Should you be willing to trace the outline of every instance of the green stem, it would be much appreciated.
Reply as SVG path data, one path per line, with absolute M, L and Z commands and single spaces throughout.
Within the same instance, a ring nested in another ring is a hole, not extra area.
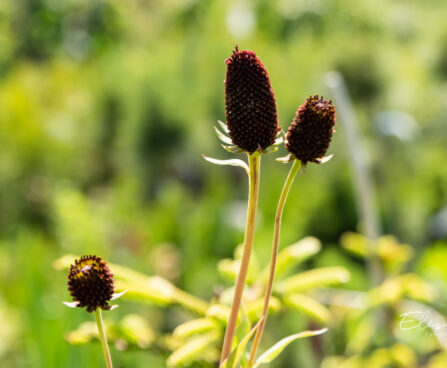
M 301 166 L 301 161 L 296 159 L 295 159 L 284 185 L 278 204 L 275 217 L 273 241 L 270 265 L 269 274 L 264 296 L 264 303 L 261 317 L 261 321 L 255 335 L 254 340 L 252 345 L 248 362 L 248 368 L 253 364 L 258 346 L 262 336 L 264 327 L 268 312 L 269 302 L 272 291 L 276 265 L 279 244 L 281 221 L 284 207 L 291 186 L 298 171 Z
M 243 251 L 240 268 L 236 282 L 231 310 L 225 334 L 220 362 L 220 366 L 224 362 L 231 352 L 232 343 L 235 332 L 238 314 L 245 283 L 253 242 L 259 190 L 260 168 L 260 153 L 256 152 L 248 156 L 249 166 L 249 183 L 248 206 Z
M 107 341 L 107 338 L 105 332 L 101 309 L 97 308 L 95 311 L 95 316 L 98 329 L 99 336 L 101 343 L 107 368 L 113 368 L 112 361 Z

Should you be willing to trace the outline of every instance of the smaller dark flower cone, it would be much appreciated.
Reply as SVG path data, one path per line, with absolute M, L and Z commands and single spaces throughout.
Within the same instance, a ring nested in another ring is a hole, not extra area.
M 75 261 L 75 264 L 71 265 L 68 277 L 68 290 L 75 301 L 79 303 L 78 307 L 86 307 L 87 312 L 93 312 L 98 308 L 106 310 L 111 309 L 107 302 L 111 300 L 114 293 L 114 283 L 113 276 L 106 262 L 99 257 L 93 255 L 88 256 L 83 256 Z
M 226 60 L 227 68 L 225 83 L 226 121 L 233 144 L 250 153 L 254 153 L 259 147 L 263 150 L 274 143 L 278 130 L 278 120 L 276 102 L 268 74 L 263 64 L 253 51 L 239 51 L 237 47 L 231 56 Z
M 304 164 L 311 162 L 320 163 L 320 161 L 325 155 L 329 147 L 336 122 L 336 115 L 335 106 L 333 106 L 331 101 L 324 100 L 317 95 L 309 97 L 298 109 L 295 117 L 288 130 L 286 145 L 287 150 L 291 153 Z

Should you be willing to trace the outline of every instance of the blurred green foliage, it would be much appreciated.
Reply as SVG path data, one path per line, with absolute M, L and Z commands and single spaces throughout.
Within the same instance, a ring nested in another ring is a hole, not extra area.
M 372 166 L 384 231 L 414 247 L 384 246 L 385 270 L 396 277 L 417 274 L 437 290 L 438 297 L 429 303 L 446 314 L 447 210 L 446 130 L 445 125 L 447 90 L 447 30 L 445 1 L 287 0 L 253 2 L 181 0 L 156 1 L 82 0 L 4 0 L 0 2 L 0 320 L 0 367 L 98 367 L 103 363 L 99 343 L 73 347 L 63 338 L 91 317 L 80 310 L 68 310 L 60 302 L 67 299 L 64 275 L 52 269 L 53 260 L 64 254 L 98 253 L 108 260 L 151 275 L 159 275 L 189 293 L 208 301 L 221 291 L 217 269 L 231 273 L 231 265 L 218 260 L 230 257 L 242 237 L 247 182 L 241 170 L 211 166 L 200 158 L 201 153 L 226 159 L 232 156 L 220 149 L 212 128 L 217 119 L 224 120 L 224 61 L 238 41 L 240 48 L 254 49 L 267 67 L 276 94 L 281 125 L 286 129 L 298 105 L 311 93 L 327 94 L 323 74 L 336 68 L 344 74 L 356 108 Z M 281 237 L 283 246 L 311 234 L 324 242 L 320 254 L 302 264 L 307 271 L 314 267 L 348 267 L 352 277 L 345 288 L 366 292 L 371 285 L 362 260 L 336 245 L 342 233 L 358 229 L 343 127 L 339 123 L 331 150 L 336 157 L 325 166 L 311 166 L 296 180 L 285 209 Z M 324 336 L 324 354 L 343 360 L 398 361 L 410 345 L 418 365 L 443 364 L 435 340 L 432 346 L 376 340 L 358 357 L 344 345 L 349 328 L 369 330 L 369 321 L 344 322 Z M 288 168 L 273 161 L 278 153 L 263 158 L 259 221 L 255 244 L 259 265 L 265 265 L 269 257 L 275 207 Z M 173 305 L 162 311 L 159 307 L 123 302 L 119 310 L 105 317 L 123 329 L 124 316 L 139 314 L 153 331 L 170 331 L 193 316 Z M 319 366 L 323 349 L 304 339 L 285 352 L 277 366 Z M 164 366 L 169 353 L 130 347 L 125 353 L 112 350 L 117 366 Z M 303 330 L 310 322 L 299 313 L 295 316 L 279 315 L 273 324 L 268 324 L 264 343 L 266 347 L 284 336 Z M 418 341 L 419 335 L 402 332 L 402 336 Z M 302 305 L 302 295 L 287 301 Z M 386 120 L 387 112 L 404 112 Z M 398 363 L 409 368 L 412 363 Z

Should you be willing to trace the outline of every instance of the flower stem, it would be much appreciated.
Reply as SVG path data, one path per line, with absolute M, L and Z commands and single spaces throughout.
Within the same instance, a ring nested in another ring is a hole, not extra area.
M 291 186 L 298 171 L 301 166 L 301 161 L 296 159 L 295 160 L 290 170 L 281 193 L 277 208 L 275 217 L 273 241 L 270 265 L 269 274 L 264 296 L 264 303 L 261 317 L 261 321 L 255 335 L 253 343 L 250 352 L 250 356 L 248 362 L 248 367 L 251 367 L 254 361 L 256 353 L 263 331 L 268 312 L 269 302 L 272 291 L 276 265 L 279 244 L 281 221 L 284 207 Z
M 107 338 L 105 332 L 101 309 L 97 308 L 95 311 L 95 317 L 98 329 L 99 336 L 101 343 L 107 368 L 113 368 L 112 361 L 107 341 Z
M 220 362 L 220 366 L 224 362 L 231 352 L 232 343 L 235 332 L 238 314 L 245 283 L 253 243 L 258 200 L 260 173 L 260 153 L 256 152 L 248 156 L 249 166 L 249 183 L 248 206 L 243 251 L 240 268 L 236 282 L 231 310 L 225 334 Z

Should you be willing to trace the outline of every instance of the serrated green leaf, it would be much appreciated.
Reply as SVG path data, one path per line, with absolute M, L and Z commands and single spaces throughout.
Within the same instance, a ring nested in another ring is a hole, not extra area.
M 220 160 L 211 158 L 206 156 L 202 155 L 203 158 L 209 162 L 218 165 L 235 166 L 240 167 L 244 169 L 248 176 L 249 170 L 249 168 L 247 164 L 243 161 L 239 159 Z
M 284 294 L 308 290 L 314 288 L 329 286 L 347 282 L 350 278 L 350 273 L 345 267 L 334 266 L 336 267 L 329 267 L 319 268 L 300 273 L 294 276 L 289 277 L 278 283 L 277 287 L 277 291 Z
M 172 367 L 181 366 L 187 365 L 196 360 L 200 360 L 201 356 L 213 345 L 220 340 L 221 336 L 220 332 L 213 331 L 209 333 L 196 337 L 190 340 L 185 344 L 181 347 L 173 352 L 168 358 L 167 363 L 168 367 Z
M 220 327 L 218 323 L 214 319 L 210 318 L 199 318 L 183 323 L 176 327 L 173 333 L 174 336 L 182 338 L 186 338 L 198 334 L 211 331 Z
M 246 346 L 253 335 L 256 331 L 260 324 L 263 319 L 260 319 L 252 329 L 242 338 L 240 342 L 237 346 L 230 354 L 227 359 L 226 359 L 222 365 L 222 368 L 230 368 L 237 367 L 245 351 Z
M 320 322 L 325 323 L 329 323 L 331 318 L 331 314 L 328 308 L 309 297 L 305 295 L 299 294 L 292 294 L 284 296 L 284 300 L 285 304 L 292 308 L 296 309 L 304 313 L 310 317 Z
M 257 368 L 259 365 L 272 362 L 276 358 L 277 358 L 284 349 L 292 342 L 298 339 L 313 336 L 319 335 L 324 333 L 329 329 L 325 328 L 324 329 L 312 331 L 306 331 L 289 336 L 281 340 L 265 352 L 257 359 L 253 368 Z

